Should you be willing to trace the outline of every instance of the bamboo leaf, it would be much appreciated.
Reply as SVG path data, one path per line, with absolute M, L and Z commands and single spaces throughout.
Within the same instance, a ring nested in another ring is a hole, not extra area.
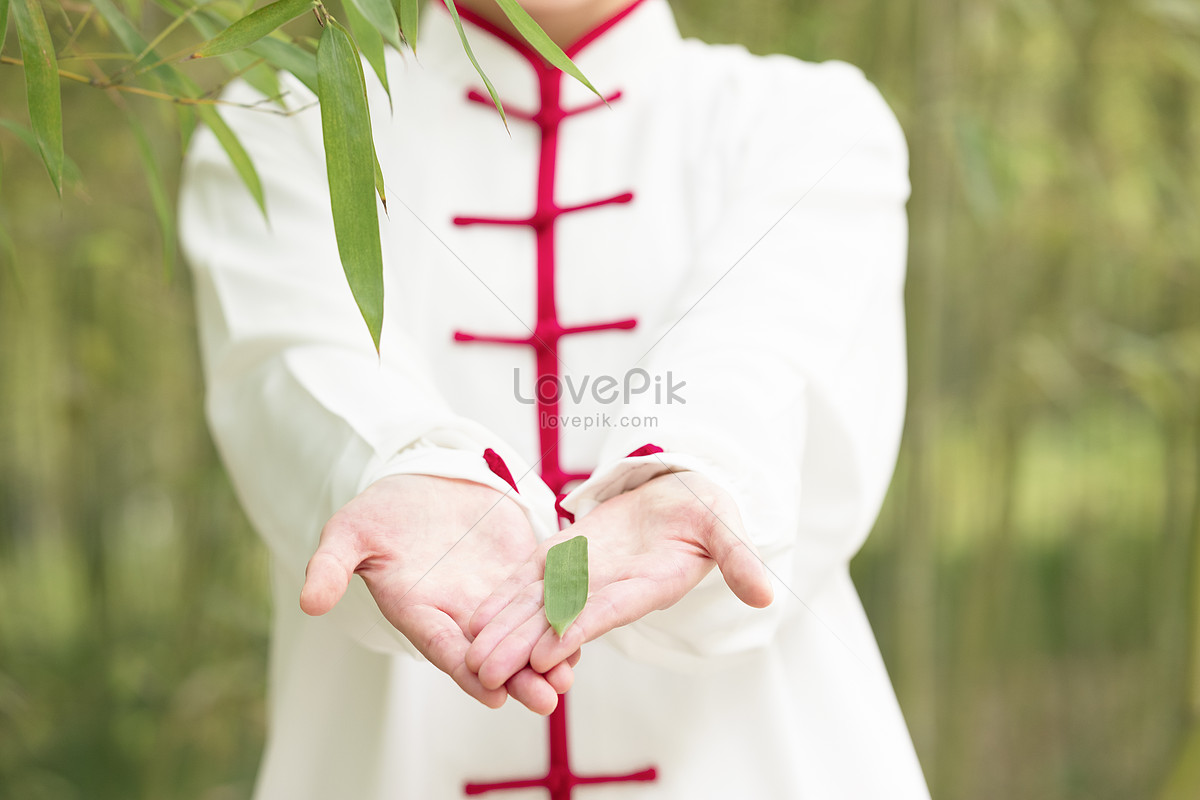
M 495 0 L 523 38 L 532 46 L 551 64 L 576 79 L 599 97 L 600 94 L 562 50 L 541 28 L 516 0 Z
M 314 53 L 301 47 L 294 42 L 275 35 L 268 35 L 248 46 L 248 52 L 264 60 L 273 68 L 290 72 L 296 77 L 315 95 L 317 94 L 316 61 Z M 192 16 L 193 27 L 203 36 L 210 39 L 217 34 L 216 25 L 224 24 L 225 20 L 212 13 L 202 13 Z
M 317 94 L 317 75 L 315 54 L 290 41 L 285 41 L 269 36 L 260 40 L 249 48 L 250 52 L 263 58 L 274 67 L 290 72 L 315 94 Z
M 92 4 L 121 43 L 124 48 L 131 53 L 143 53 L 143 59 L 149 63 L 157 63 L 160 59 L 154 49 L 147 47 L 147 43 L 140 33 L 135 29 L 111 0 L 91 0 Z M 173 67 L 163 64 L 150 69 L 148 74 L 157 79 L 168 92 L 182 96 L 195 97 L 198 93 L 197 87 L 185 76 L 180 73 Z
M 197 116 L 194 110 L 190 106 L 180 105 L 176 105 L 176 118 L 179 125 L 180 143 L 180 152 L 186 152 L 197 123 Z
M 363 18 L 369 21 L 385 39 L 397 49 L 401 48 L 398 23 L 396 14 L 392 7 L 390 0 L 345 0 L 343 5 L 347 7 L 353 5 Z
M 407 45 L 415 54 L 417 41 L 420 0 L 392 0 L 398 17 L 401 34 Z
M 551 547 L 547 553 L 544 577 L 544 609 L 548 621 L 560 637 L 585 607 L 588 595 L 588 553 L 587 538 L 581 535 Z
M 266 214 L 265 199 L 260 179 L 248 154 L 236 136 L 214 107 L 210 105 L 199 104 L 195 106 L 197 114 L 201 121 L 211 129 L 229 157 L 234 167 L 264 215 Z
M 383 173 L 372 141 L 373 152 L 374 174 L 374 184 L 377 195 L 383 207 L 385 214 L 387 214 L 387 199 Z
M 9 12 L 9 0 L 0 0 L 0 54 L 3 50 L 3 46 L 7 31 L 7 24 Z
M 192 55 L 193 59 L 209 57 L 228 53 L 243 49 L 256 42 L 291 20 L 305 13 L 313 7 L 313 0 L 278 0 L 238 20 L 199 47 Z
M 15 136 L 35 155 L 39 155 L 39 147 L 36 135 L 30 129 L 11 120 L 0 119 L 0 128 L 7 130 Z M 76 162 L 68 155 L 64 154 L 63 169 L 63 181 L 64 187 L 73 187 L 82 183 L 82 173 Z
M 131 53 L 137 53 L 145 51 L 147 42 L 129 22 L 118 8 L 109 0 L 92 0 L 92 4 L 116 36 L 126 50 Z M 152 51 L 145 54 L 146 59 L 156 58 Z M 161 75 L 165 72 L 165 68 L 161 68 L 155 72 Z
M 196 116 L 212 130 L 262 212 L 266 214 L 265 202 L 261 181 L 248 155 L 236 136 L 211 105 L 199 104 L 194 106 Z M 142 52 L 146 50 L 146 41 L 128 21 L 111 0 L 91 0 L 93 5 L 105 20 L 125 48 L 131 52 Z M 195 83 L 173 66 L 164 65 L 149 72 L 159 79 L 168 92 L 186 97 L 197 97 L 200 93 Z M 149 60 L 157 60 L 157 56 L 151 49 L 146 56 Z
M 155 48 L 167 38 L 180 26 L 189 20 L 198 9 L 198 7 L 192 7 L 180 14 L 173 20 L 152 40 L 147 44 L 141 53 L 137 55 L 130 67 L 131 68 L 144 63 L 148 55 L 155 52 Z
M 278 106 L 286 109 L 276 71 L 260 56 L 256 56 L 251 48 L 217 56 L 221 61 L 230 67 L 233 75 L 238 76 Z M 207 41 L 217 35 L 225 23 L 222 19 L 215 24 L 191 14 L 192 18 L 192 25 Z
M 276 107 L 286 110 L 287 106 L 283 99 L 283 90 L 279 82 L 278 73 L 271 67 L 261 60 L 256 59 L 252 65 L 240 65 L 238 69 L 243 80 L 265 97 L 270 99 Z M 244 54 L 234 54 L 226 57 L 232 57 Z
M 174 16 L 183 13 L 186 9 L 186 7 L 175 3 L 170 0 L 151 0 L 152 3 L 165 11 L 170 15 Z M 190 5 L 196 4 L 191 0 L 183 0 Z
M 159 225 L 162 242 L 162 254 L 164 272 L 168 280 L 173 273 L 176 245 L 176 232 L 171 205 L 166 187 L 149 139 L 135 115 L 126 110 L 126 117 L 138 143 L 138 151 L 144 167 L 152 202 Z
M 389 107 L 391 102 L 391 96 L 387 76 L 384 43 L 382 35 L 358 10 L 354 3 L 346 2 L 344 6 L 347 21 L 355 42 L 377 76 L 389 98 Z
M 121 0 L 121 4 L 125 10 L 125 13 L 133 19 L 135 25 L 140 26 L 144 20 L 143 5 L 139 0 Z
M 331 17 L 323 30 L 317 51 L 318 84 L 323 137 L 333 218 L 339 255 L 350 288 L 378 352 L 383 320 L 383 291 L 382 258 L 376 200 L 375 163 L 372 133 L 360 58 L 349 33 Z
M 374 145 L 373 132 L 371 137 L 372 155 L 374 162 L 374 179 L 376 192 L 383 206 L 385 213 L 387 212 L 387 200 L 383 174 Z M 369 119 L 369 100 L 366 90 L 365 72 L 362 67 L 362 58 L 360 57 L 355 62 L 358 71 L 359 83 L 362 88 L 364 101 L 367 105 Z M 352 36 L 351 38 L 351 44 L 355 44 Z M 390 93 L 389 95 L 389 107 L 390 105 Z
M 501 117 L 506 129 L 508 128 L 506 116 L 497 92 L 479 64 L 471 48 L 455 4 L 453 0 L 443 0 L 450 13 L 459 35 L 465 52 L 479 75 L 495 106 Z
M 62 196 L 63 146 L 61 99 L 57 63 L 50 35 L 38 0 L 17 0 L 14 13 L 24 68 L 29 116 L 38 144 L 39 151 L 57 193 Z

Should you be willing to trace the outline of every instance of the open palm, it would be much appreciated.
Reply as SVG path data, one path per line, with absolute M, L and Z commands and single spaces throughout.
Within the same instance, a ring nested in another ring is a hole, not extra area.
M 530 559 L 481 604 L 467 628 L 474 637 L 465 661 L 486 689 L 502 686 L 529 664 L 534 670 L 555 665 L 589 641 L 658 609 L 668 608 L 693 589 L 716 564 L 736 597 L 754 608 L 769 605 L 774 594 L 767 573 L 747 539 L 737 509 L 730 496 L 698 473 L 671 473 L 605 501 L 571 527 L 539 547 Z M 561 638 L 551 629 L 542 610 L 543 586 L 546 553 L 552 545 L 578 535 L 589 537 L 589 597 L 585 607 Z
M 579 655 L 574 652 L 539 674 L 523 665 L 496 686 L 485 687 L 464 662 L 469 645 L 468 624 L 478 605 L 534 554 L 537 543 L 526 516 L 513 500 L 483 484 L 419 475 L 401 475 L 380 479 L 336 513 L 323 529 L 319 547 L 310 560 L 300 602 L 304 611 L 315 616 L 328 612 L 344 594 L 354 574 L 361 575 L 384 616 L 433 664 L 450 676 L 467 693 L 490 707 L 500 707 L 509 694 L 537 713 L 547 714 L 555 708 L 558 693 L 567 691 L 573 678 L 571 666 Z

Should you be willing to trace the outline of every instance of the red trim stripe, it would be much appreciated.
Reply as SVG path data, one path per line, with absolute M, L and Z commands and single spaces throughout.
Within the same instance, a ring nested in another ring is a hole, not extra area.
M 572 59 L 581 51 L 626 17 L 646 0 L 636 0 L 627 7 L 586 33 L 572 45 L 564 50 L 566 55 Z
M 520 493 L 508 467 L 500 455 L 496 453 L 493 449 L 489 448 L 483 452 L 483 457 L 489 468 L 492 472 L 506 482 L 515 492 Z
M 562 73 L 539 56 L 528 45 L 464 8 L 460 16 L 506 43 L 532 64 L 539 86 L 539 109 L 520 115 L 536 124 L 540 133 L 535 210 L 531 218 L 518 220 L 457 217 L 454 224 L 530 225 L 536 241 L 536 324 L 534 335 L 526 339 L 455 332 L 454 341 L 534 346 L 538 381 L 559 381 L 558 348 L 560 339 L 567 334 L 634 329 L 637 320 L 629 319 L 567 327 L 558 321 L 556 294 L 555 222 L 562 214 L 615 203 L 628 203 L 634 198 L 630 192 L 572 207 L 562 208 L 554 200 L 559 125 L 567 116 L 603 106 L 596 102 L 571 111 L 563 108 L 561 101 Z M 466 784 L 464 790 L 468 795 L 525 787 L 541 787 L 549 790 L 551 800 L 571 800 L 573 786 L 584 784 L 657 780 L 654 767 L 624 775 L 582 776 L 572 771 L 566 717 L 566 697 L 562 695 L 549 721 L 549 767 L 545 777 Z M 559 451 L 560 429 L 543 422 L 538 426 L 541 479 L 557 495 L 555 507 L 563 521 L 574 522 L 574 517 L 560 505 L 565 486 L 575 480 L 588 477 L 586 473 L 571 473 L 562 468 Z M 619 13 L 593 29 L 566 51 L 573 56 L 630 14 L 643 0 L 636 0 Z M 536 397 L 538 420 L 558 417 L 558 398 L 544 396 L 540 391 Z M 490 449 L 483 454 L 491 470 L 516 488 L 502 459 Z M 466 96 L 469 102 L 480 102 L 482 95 L 475 90 Z
M 543 62 L 542 57 L 522 39 L 503 29 L 468 8 L 456 6 L 461 19 L 501 39 L 527 59 L 536 63 Z M 645 2 L 645 0 L 635 0 L 631 4 L 584 34 L 564 51 L 567 56 L 573 59 L 584 49 L 603 35 Z M 443 5 L 436 2 L 432 5 L 439 6 Z

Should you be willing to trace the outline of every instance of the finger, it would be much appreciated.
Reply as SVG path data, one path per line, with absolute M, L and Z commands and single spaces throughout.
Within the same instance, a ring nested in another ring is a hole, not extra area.
M 559 694 L 564 694 L 572 687 L 574 680 L 574 672 L 568 660 L 560 663 L 544 674 L 545 681 Z
M 492 653 L 498 644 L 532 617 L 541 613 L 543 596 L 543 582 L 539 580 L 528 585 L 501 611 L 493 616 L 488 625 L 477 633 L 467 653 L 466 662 L 471 669 L 478 673 L 483 664 Z M 501 680 L 496 686 L 500 685 L 505 681 Z
M 663 583 L 645 578 L 630 578 L 607 585 L 590 596 L 583 610 L 560 637 L 553 629 L 546 630 L 535 644 L 529 656 L 529 663 L 536 671 L 545 671 L 575 654 L 584 644 L 601 636 L 613 629 L 629 623 L 662 606 L 670 598 L 662 589 Z
M 581 659 L 582 649 L 575 651 L 572 655 L 568 657 L 567 662 L 572 668 L 576 666 Z
M 358 550 L 356 537 L 350 529 L 332 519 L 323 530 L 318 548 L 306 566 L 305 581 L 301 592 L 300 603 L 302 610 L 309 615 L 318 616 L 330 611 L 346 591 L 357 567 L 364 557 Z
M 477 637 L 481 631 L 523 591 L 531 584 L 541 580 L 544 570 L 544 553 L 540 550 L 535 554 L 495 589 L 490 596 L 481 603 L 474 613 L 468 625 L 468 630 L 472 637 Z
M 549 715 L 557 706 L 559 692 L 555 688 L 545 677 L 526 667 L 517 672 L 507 681 L 506 688 L 509 694 L 532 711 L 541 715 Z
M 478 672 L 481 683 L 488 688 L 502 686 L 514 674 L 529 663 L 530 656 L 535 646 L 550 627 L 546 618 L 540 609 L 499 642 L 481 665 Z M 544 673 L 566 658 L 578 648 L 572 648 L 555 661 L 546 663 L 545 668 L 537 671 Z
M 465 656 L 469 643 L 461 629 L 450 616 L 431 606 L 420 606 L 406 610 L 398 628 L 432 664 L 447 674 L 468 694 L 491 708 L 498 708 L 503 705 L 508 694 L 502 687 L 484 687 L 476 674 L 465 665 Z
M 720 516 L 715 516 L 712 527 L 709 532 L 707 549 L 719 568 L 726 583 L 738 598 L 752 607 L 761 608 L 768 606 L 773 600 L 774 592 L 768 571 L 746 534 L 739 515 L 732 509 Z

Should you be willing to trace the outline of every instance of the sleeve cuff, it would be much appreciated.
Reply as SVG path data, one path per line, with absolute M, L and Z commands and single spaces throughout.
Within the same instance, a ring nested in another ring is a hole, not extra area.
M 655 478 L 668 473 L 689 471 L 700 473 L 728 492 L 741 507 L 740 499 L 734 491 L 736 484 L 709 460 L 690 454 L 667 452 L 652 443 L 638 448 L 625 457 L 602 466 L 561 500 L 562 509 L 577 518 L 584 516 L 605 501 L 625 492 L 630 491 Z
M 416 474 L 453 479 L 467 480 L 488 486 L 516 501 L 524 511 L 538 540 L 542 541 L 559 532 L 553 510 L 555 498 L 536 473 L 506 446 L 493 442 L 491 447 L 470 434 L 450 429 L 435 429 L 405 446 L 387 458 L 375 457 L 367 466 L 357 487 L 358 493 L 382 478 L 394 475 Z M 492 469 L 482 453 L 489 449 L 505 464 L 511 467 L 512 485 Z

